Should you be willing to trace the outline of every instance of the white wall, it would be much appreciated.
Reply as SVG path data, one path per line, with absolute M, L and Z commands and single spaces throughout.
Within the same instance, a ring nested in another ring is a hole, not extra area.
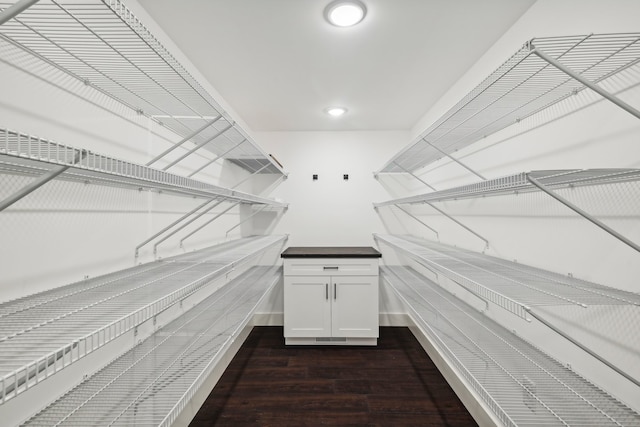
M 372 233 L 385 231 L 383 225 L 373 208 L 372 202 L 385 200 L 389 196 L 373 177 L 373 171 L 377 169 L 408 140 L 407 132 L 391 132 L 387 131 L 365 132 L 352 131 L 348 132 L 268 132 L 256 133 L 256 140 L 267 150 L 277 157 L 289 173 L 288 179 L 272 192 L 272 196 L 286 200 L 291 206 L 273 231 L 277 234 L 290 233 L 289 246 L 373 246 Z M 318 175 L 318 181 L 311 180 L 313 173 Z M 348 181 L 343 180 L 343 174 L 349 174 Z

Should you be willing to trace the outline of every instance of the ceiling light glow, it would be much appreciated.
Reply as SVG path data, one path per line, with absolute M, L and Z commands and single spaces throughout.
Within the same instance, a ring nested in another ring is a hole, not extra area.
M 360 0 L 336 0 L 328 5 L 325 10 L 325 18 L 332 24 L 339 27 L 347 27 L 352 26 L 362 21 L 366 13 L 366 7 Z
M 342 107 L 330 107 L 326 109 L 325 110 L 326 113 L 333 117 L 338 117 L 344 115 L 347 111 L 347 109 Z

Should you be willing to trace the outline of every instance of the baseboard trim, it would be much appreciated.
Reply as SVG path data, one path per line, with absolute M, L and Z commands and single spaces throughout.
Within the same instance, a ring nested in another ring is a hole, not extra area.
M 405 313 L 395 313 L 385 312 L 379 314 L 379 322 L 380 326 L 385 327 L 408 327 L 414 325 L 413 321 L 409 315 Z
M 409 321 L 413 324 L 408 326 L 411 331 L 458 397 L 480 427 L 499 427 L 503 425 L 475 391 L 471 388 L 469 384 L 459 372 L 440 351 L 433 342 L 413 320 L 409 315 Z
M 252 321 L 254 326 L 284 326 L 284 313 L 275 313 L 255 313 Z

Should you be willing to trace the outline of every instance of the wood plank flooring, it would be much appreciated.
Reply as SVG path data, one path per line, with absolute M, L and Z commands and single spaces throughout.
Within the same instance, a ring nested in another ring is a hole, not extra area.
M 374 347 L 322 346 L 285 346 L 282 327 L 255 327 L 189 426 L 193 427 L 216 426 L 425 426 L 473 426 L 477 425 L 408 329 L 393 327 L 380 328 L 379 345 Z

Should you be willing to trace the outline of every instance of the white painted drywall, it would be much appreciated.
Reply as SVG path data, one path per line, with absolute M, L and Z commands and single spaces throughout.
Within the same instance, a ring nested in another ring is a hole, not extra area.
M 272 132 L 256 133 L 256 138 L 263 147 L 277 157 L 289 173 L 288 178 L 272 192 L 272 196 L 289 201 L 291 206 L 273 231 L 277 234 L 290 233 L 290 246 L 367 246 L 373 244 L 372 232 L 384 232 L 384 227 L 373 208 L 372 202 L 384 200 L 389 196 L 374 178 L 373 171 L 401 147 L 407 141 L 408 133 L 379 131 L 375 132 L 346 132 Z M 319 176 L 317 182 L 311 178 L 315 173 Z M 348 180 L 343 179 L 344 174 L 350 175 Z

